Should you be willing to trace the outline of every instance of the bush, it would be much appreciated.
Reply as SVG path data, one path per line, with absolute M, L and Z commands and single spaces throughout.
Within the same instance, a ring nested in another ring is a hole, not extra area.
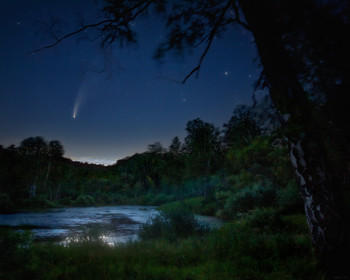
M 55 208 L 61 206 L 56 202 L 55 202 L 45 199 L 44 202 L 44 206 L 42 207 L 47 208 Z
M 208 230 L 208 228 L 204 226 L 199 224 L 194 215 L 187 211 L 178 209 L 177 211 L 173 211 L 169 212 L 163 211 L 159 214 L 152 218 L 145 224 L 142 227 L 139 233 L 140 240 L 151 240 L 155 239 L 162 238 L 172 241 L 178 240 L 180 238 L 185 238 L 191 235 L 195 235 L 202 234 Z
M 234 218 L 238 214 L 246 212 L 255 208 L 256 207 L 264 207 L 273 206 L 275 202 L 276 198 L 276 191 L 274 187 L 268 186 L 264 186 L 254 185 L 254 186 L 242 189 L 242 190 L 236 193 L 231 197 L 227 200 L 221 215 L 225 218 Z
M 77 206 L 94 206 L 96 204 L 93 197 L 89 195 L 79 195 L 79 196 L 75 202 L 73 203 Z
M 0 193 L 0 210 L 9 210 L 13 209 L 14 205 L 14 204 L 11 200 L 9 196 L 5 193 Z
M 249 172 L 242 170 L 240 170 L 239 174 L 235 175 L 232 175 L 227 178 L 227 183 L 230 187 L 231 185 L 231 189 L 242 189 L 249 185 L 250 185 L 256 182 L 256 176 L 253 174 Z
M 296 184 L 295 180 L 290 180 L 286 188 L 279 190 L 277 194 L 277 204 L 280 208 L 280 210 L 284 213 L 302 213 L 303 211 L 303 205 L 299 190 Z
M 174 200 L 174 196 L 164 194 L 160 193 L 162 194 L 157 194 L 153 195 L 151 199 L 149 204 L 152 205 L 160 205 L 166 203 L 167 203 Z
M 31 239 L 30 232 L 27 231 L 23 232 L 15 232 L 8 229 L 0 229 L 0 277 L 1 275 L 1 271 L 16 271 L 19 264 L 24 265 L 29 261 L 30 255 L 31 243 Z
M 283 225 L 281 218 L 278 211 L 276 209 L 272 208 L 257 208 L 252 211 L 252 212 L 247 219 L 250 225 L 254 228 L 261 228 L 265 230 L 267 229 L 272 230 L 277 230 L 277 229 L 282 227 Z
M 67 206 L 71 206 L 73 205 L 73 201 L 72 201 L 71 197 L 65 197 L 60 200 L 60 204 Z
M 214 201 L 210 201 L 212 202 L 206 202 L 208 203 L 203 202 L 203 204 L 202 208 L 200 212 L 200 214 L 204 215 L 213 216 L 215 215 L 217 208 L 217 203 Z

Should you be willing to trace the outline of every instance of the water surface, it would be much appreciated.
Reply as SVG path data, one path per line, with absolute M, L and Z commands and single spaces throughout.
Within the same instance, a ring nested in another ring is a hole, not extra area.
M 89 235 L 100 238 L 105 242 L 111 245 L 117 243 L 123 243 L 129 241 L 133 241 L 139 238 L 137 234 L 142 224 L 148 221 L 152 216 L 156 215 L 157 211 L 155 207 L 147 206 L 109 206 L 105 207 L 81 207 L 53 209 L 43 212 L 24 212 L 9 214 L 0 214 L 0 226 L 5 226 L 17 230 L 23 230 L 27 229 L 31 231 L 35 241 L 53 241 L 65 243 Z

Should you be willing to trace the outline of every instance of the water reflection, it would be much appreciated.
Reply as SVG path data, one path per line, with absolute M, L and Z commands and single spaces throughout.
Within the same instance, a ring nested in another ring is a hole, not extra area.
M 0 226 L 6 226 L 18 230 L 31 230 L 36 241 L 53 241 L 66 245 L 72 242 L 81 241 L 92 239 L 97 242 L 104 242 L 110 245 L 137 240 L 139 227 L 157 213 L 156 207 L 134 206 L 111 206 L 107 207 L 90 207 L 55 209 L 39 213 L 26 212 L 0 215 Z
M 9 214 L 0 214 L 0 226 L 4 226 L 12 228 L 16 230 L 31 230 L 35 241 L 40 242 L 56 242 L 65 246 L 77 242 L 86 241 L 103 242 L 111 246 L 118 244 L 137 240 L 140 227 L 152 217 L 158 213 L 155 207 L 147 206 L 109 206 L 107 207 L 82 207 L 72 208 L 54 209 L 42 212 L 32 213 L 34 212 L 25 212 Z M 212 217 L 200 216 L 196 216 L 200 223 L 208 224 L 211 227 L 218 227 L 222 224 L 219 220 Z

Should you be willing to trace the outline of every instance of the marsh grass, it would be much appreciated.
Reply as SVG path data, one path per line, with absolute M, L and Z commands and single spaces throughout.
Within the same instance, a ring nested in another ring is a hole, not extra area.
M 165 239 L 169 241 L 174 241 L 192 236 L 199 236 L 209 231 L 208 227 L 199 223 L 195 218 L 193 214 L 186 209 L 182 207 L 177 207 L 176 210 L 168 211 L 162 211 L 157 215 L 149 220 L 147 223 L 142 226 L 139 235 L 140 239 L 145 241 L 148 240 L 161 239 Z
M 219 229 L 195 234 L 191 230 L 187 234 L 174 239 L 163 236 L 159 238 L 145 238 L 144 241 L 122 244 L 115 247 L 111 247 L 99 241 L 95 232 L 91 232 L 95 237 L 83 239 L 79 242 L 73 242 L 66 246 L 51 244 L 31 244 L 28 238 L 18 233 L 8 232 L 2 232 L 0 245 L 2 250 L 6 249 L 6 262 L 0 262 L 0 279 L 82 279 L 86 280 L 91 279 L 97 280 L 102 279 L 163 279 L 216 279 L 264 279 L 268 280 L 309 279 L 323 279 L 317 268 L 313 257 L 311 243 L 307 229 L 305 218 L 301 215 L 296 215 L 277 217 L 279 215 L 272 209 L 257 209 L 250 214 L 225 225 Z M 168 226 L 169 219 L 180 219 L 166 216 L 168 221 L 160 220 L 155 223 L 164 223 Z

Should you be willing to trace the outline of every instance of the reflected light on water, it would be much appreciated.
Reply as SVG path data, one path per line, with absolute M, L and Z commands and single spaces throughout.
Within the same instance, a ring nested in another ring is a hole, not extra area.
M 124 243 L 136 241 L 138 238 L 136 234 L 132 236 L 117 236 L 101 234 L 102 235 L 96 236 L 88 236 L 84 235 L 84 236 L 80 235 L 70 236 L 66 237 L 64 240 L 59 242 L 59 244 L 65 246 L 65 247 L 74 244 L 85 243 L 102 243 L 111 247 L 113 247 Z

